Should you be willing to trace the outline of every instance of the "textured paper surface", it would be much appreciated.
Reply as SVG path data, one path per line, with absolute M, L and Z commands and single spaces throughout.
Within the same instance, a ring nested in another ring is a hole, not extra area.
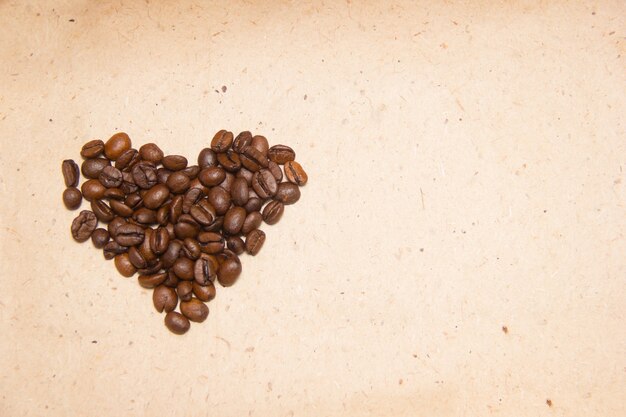
M 132 415 L 197 416 L 553 416 L 622 416 L 626 414 L 625 244 L 626 5 L 622 2 L 471 2 L 456 5 L 439 2 L 197 2 L 129 1 L 108 3 L 83 1 L 42 2 L 2 1 L 0 5 L 0 182 L 1 187 L 0 412 L 2 416 L 109 416 Z M 237 286 L 219 290 L 208 320 L 180 338 L 169 333 L 152 306 L 150 293 L 117 273 L 90 244 L 77 245 L 68 232 L 74 214 L 62 208 L 60 161 L 77 157 L 82 142 L 127 131 L 137 146 L 154 140 L 167 152 L 194 157 L 219 128 L 252 131 L 293 147 L 310 178 L 299 203 L 288 208 L 280 224 L 267 228 L 268 240 L 258 257 L 243 257 L 244 272 Z

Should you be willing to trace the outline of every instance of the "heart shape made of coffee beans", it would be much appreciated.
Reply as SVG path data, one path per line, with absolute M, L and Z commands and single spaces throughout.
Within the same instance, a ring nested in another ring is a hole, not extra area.
M 72 159 L 62 161 L 62 171 L 66 188 L 63 194 L 63 201 L 67 209 L 77 210 L 85 198 L 92 210 L 82 210 L 71 224 L 71 235 L 78 243 L 91 239 L 95 247 L 103 250 L 104 258 L 113 261 L 121 276 L 131 277 L 137 273 L 140 286 L 153 290 L 153 304 L 158 312 L 166 312 L 165 325 L 174 334 L 184 334 L 190 329 L 190 322 L 204 322 L 210 312 L 206 304 L 216 297 L 215 280 L 224 287 L 234 285 L 243 270 L 239 256 L 245 252 L 255 256 L 264 244 L 267 235 L 260 228 L 263 222 L 269 225 L 276 224 L 282 216 L 286 205 L 294 204 L 301 197 L 300 189 L 308 180 L 307 174 L 295 159 L 295 151 L 286 145 L 270 145 L 265 137 L 245 131 L 234 137 L 232 132 L 221 130 L 213 137 L 210 146 L 199 151 L 196 165 L 189 165 L 187 158 L 180 155 L 167 155 L 154 143 L 143 144 L 137 151 L 126 133 L 116 133 L 105 142 L 97 139 L 85 143 L 80 152 L 83 160 L 80 168 Z M 85 180 L 78 189 L 81 171 Z M 105 227 L 98 227 L 100 221 Z

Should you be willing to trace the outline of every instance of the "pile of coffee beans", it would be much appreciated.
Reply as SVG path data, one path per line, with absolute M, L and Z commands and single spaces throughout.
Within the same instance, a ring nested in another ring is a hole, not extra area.
M 307 183 L 307 174 L 296 160 L 294 150 L 284 145 L 269 146 L 266 137 L 245 131 L 236 136 L 225 130 L 220 130 L 212 139 L 211 146 L 200 151 L 196 165 L 189 165 L 187 158 L 179 155 L 166 155 L 155 143 L 148 143 L 135 150 L 127 133 L 117 133 L 105 142 L 92 139 L 83 146 L 80 153 L 84 160 L 80 167 L 72 160 L 63 160 L 62 171 L 66 187 L 62 200 L 69 210 L 78 210 L 84 198 L 90 205 L 90 210 L 82 210 L 71 224 L 71 235 L 78 243 L 90 240 L 96 248 L 102 249 L 105 259 L 112 260 L 120 274 L 128 278 L 138 273 L 138 282 L 143 287 L 153 289 L 153 303 L 158 312 L 165 312 L 165 326 L 176 335 L 189 331 L 190 321 L 203 322 L 210 312 L 206 304 L 216 296 L 215 279 L 224 287 L 232 286 L 243 271 L 239 256 L 245 252 L 251 255 L 259 253 L 267 237 L 260 227 L 263 222 L 269 225 L 277 224 L 283 214 L 285 206 L 297 202 L 301 196 L 300 187 Z M 86 179 L 78 189 L 81 172 Z

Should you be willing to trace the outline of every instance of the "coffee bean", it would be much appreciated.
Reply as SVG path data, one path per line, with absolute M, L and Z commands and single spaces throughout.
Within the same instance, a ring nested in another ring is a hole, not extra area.
M 164 184 L 166 184 L 170 176 L 173 172 L 165 168 L 161 167 L 156 169 L 157 183 Z
M 184 168 L 181 172 L 182 172 L 186 175 L 187 175 L 190 180 L 196 179 L 201 169 L 199 166 L 195 165 Z
M 130 148 L 126 150 L 119 156 L 115 162 L 115 167 L 122 171 L 128 171 L 132 169 L 140 160 L 138 150 Z
M 191 216 L 196 220 L 196 222 L 203 226 L 208 226 L 214 221 L 216 216 L 216 212 L 213 206 L 209 202 L 205 197 L 191 207 L 190 212 Z
M 247 183 L 244 178 L 236 178 L 233 183 L 230 190 L 232 202 L 236 205 L 240 206 L 244 206 L 247 202 L 249 197 L 249 188 Z
M 170 219 L 171 202 L 170 202 L 163 204 L 157 211 L 156 217 L 156 221 L 159 225 L 164 226 L 165 226 L 169 223 Z
M 241 153 L 245 147 L 252 144 L 252 136 L 250 132 L 248 131 L 243 131 L 235 138 L 232 145 L 232 149 L 237 152 Z
M 268 140 L 263 136 L 259 135 L 255 135 L 253 138 L 252 142 L 252 146 L 258 150 L 263 156 L 267 157 L 269 146 Z
M 174 334 L 181 335 L 185 333 L 189 330 L 190 326 L 190 322 L 186 317 L 179 313 L 174 311 L 169 311 L 165 317 L 165 324 L 168 329 Z
M 215 254 L 219 253 L 223 251 L 225 246 L 225 241 L 221 234 L 213 232 L 203 232 L 198 235 L 197 239 L 203 252 L 209 254 Z
M 81 191 L 83 196 L 86 200 L 90 201 L 103 198 L 105 193 L 106 189 L 99 181 L 94 179 L 89 180 L 84 182 L 81 186 Z
M 148 190 L 143 199 L 144 206 L 151 209 L 155 209 L 161 206 L 169 197 L 170 193 L 169 189 L 166 185 L 162 184 L 157 184 Z
M 81 170 L 84 177 L 90 179 L 97 179 L 105 167 L 110 166 L 110 161 L 106 159 L 102 158 L 95 158 L 93 159 L 88 159 L 84 161 L 81 166 Z
M 208 254 L 202 253 L 199 258 L 195 261 L 194 266 L 194 278 L 196 282 L 202 285 L 207 285 L 211 281 L 215 280 L 219 265 L 217 261 L 214 256 Z
M 190 259 L 195 261 L 200 257 L 201 253 L 201 247 L 199 243 L 196 239 L 190 238 L 184 238 L 183 243 L 182 252 L 184 256 Z
M 120 187 L 121 190 L 126 194 L 130 194 L 134 193 L 138 190 L 138 186 L 135 184 L 134 179 L 131 173 L 129 172 L 125 172 L 125 170 L 122 174 L 123 181 L 121 186 Z
M 268 164 L 268 168 L 276 180 L 277 184 L 281 182 L 283 178 L 283 173 L 279 165 L 272 161 L 271 160 Z
M 182 212 L 186 214 L 190 212 L 191 207 L 199 201 L 204 197 L 203 191 L 199 188 L 190 188 L 184 195 L 182 202 L 182 206 L 181 208 Z
M 236 254 L 238 255 L 242 254 L 245 250 L 245 244 L 243 240 L 238 236 L 230 236 L 227 240 L 227 247 Z
M 179 155 L 168 155 L 163 158 L 161 162 L 164 167 L 172 171 L 177 171 L 182 170 L 186 168 L 188 163 L 187 159 L 183 156 Z
M 266 205 L 263 210 L 263 219 L 268 225 L 272 225 L 277 223 L 281 218 L 284 212 L 284 204 L 278 201 L 272 201 Z
M 169 218 L 170 223 L 176 223 L 183 212 L 182 210 L 183 204 L 183 195 L 177 195 L 172 198 L 170 207 Z
M 159 227 L 151 233 L 150 240 L 150 247 L 156 255 L 160 255 L 165 253 L 169 247 L 170 239 L 169 233 L 165 227 Z
M 181 281 L 176 285 L 176 290 L 178 297 L 181 301 L 187 301 L 191 299 L 193 295 L 193 286 L 191 281 Z
M 236 282 L 242 271 L 241 264 L 237 256 L 233 253 L 234 257 L 229 257 L 224 260 L 221 264 L 218 270 L 217 278 L 219 282 L 222 286 L 227 287 L 232 286 Z
M 62 162 L 62 172 L 64 179 L 66 187 L 77 187 L 79 182 L 80 174 L 78 166 L 73 160 L 69 159 Z
M 133 167 L 131 171 L 133 180 L 135 184 L 139 187 L 143 189 L 149 189 L 153 187 L 158 183 L 157 172 L 155 168 L 150 164 L 146 162 L 140 162 Z
M 202 169 L 209 167 L 217 166 L 218 162 L 217 157 L 214 151 L 209 148 L 205 148 L 200 151 L 198 158 L 198 166 Z
M 82 157 L 87 158 L 94 158 L 102 154 L 104 150 L 104 142 L 101 140 L 91 140 L 83 145 L 80 153 Z
M 77 188 L 73 187 L 69 187 L 64 190 L 62 197 L 64 205 L 70 210 L 74 210 L 79 208 L 82 202 L 82 194 Z
M 247 235 L 251 231 L 258 228 L 261 225 L 263 218 L 259 211 L 254 211 L 247 214 L 247 215 L 242 226 L 241 231 L 242 234 Z
M 116 255 L 114 259 L 114 263 L 116 268 L 121 275 L 125 277 L 129 277 L 133 276 L 136 272 L 136 268 L 131 264 L 128 253 L 121 253 L 123 254 Z
M 163 152 L 156 144 L 152 143 L 148 143 L 143 145 L 139 149 L 139 154 L 140 158 L 146 161 L 152 162 L 156 164 L 156 163 L 160 163 L 164 156 Z
M 216 295 L 216 290 L 214 285 L 211 281 L 206 285 L 201 285 L 196 282 L 192 282 L 192 288 L 193 294 L 200 300 L 204 302 L 208 302 L 214 299 Z
M 103 253 L 105 260 L 109 260 L 113 259 L 116 255 L 127 252 L 128 248 L 120 245 L 112 239 L 103 247 Z
M 180 279 L 185 280 L 192 280 L 194 277 L 194 262 L 186 257 L 179 257 L 175 262 L 172 267 L 174 272 Z
M 253 146 L 247 146 L 243 151 L 240 157 L 241 164 L 250 171 L 255 172 L 263 168 L 267 168 L 269 161 L 267 157 L 259 150 Z
M 195 221 L 193 217 L 187 214 L 180 215 L 178 222 L 174 226 L 174 230 L 175 236 L 179 239 L 183 240 L 186 238 L 195 238 L 198 234 L 200 230 L 199 224 Z
M 91 237 L 94 247 L 101 249 L 109 242 L 109 237 L 110 239 L 109 233 L 106 229 L 102 228 L 96 228 L 92 233 Z
M 144 241 L 145 234 L 145 230 L 141 226 L 134 224 L 128 223 L 121 225 L 117 228 L 113 237 L 117 243 L 123 246 L 134 246 L 140 244 Z
M 174 271 L 169 270 L 167 274 L 167 277 L 163 284 L 164 285 L 174 289 L 177 287 L 180 282 L 180 279 L 172 272 Z
M 255 229 L 249 233 L 246 237 L 245 245 L 247 253 L 254 256 L 259 252 L 263 245 L 265 241 L 266 237 L 265 233 L 259 229 Z
M 231 204 L 231 200 L 230 195 L 226 190 L 218 186 L 210 189 L 208 196 L 208 200 L 215 210 L 217 215 L 221 215 L 225 214 L 228 210 Z
M 172 311 L 176 308 L 178 302 L 178 298 L 176 293 L 173 289 L 168 287 L 164 285 L 159 285 L 154 289 L 153 294 L 153 303 L 156 310 L 161 314 L 164 310 L 167 314 Z
M 284 166 L 285 174 L 288 180 L 289 181 L 300 186 L 305 185 L 308 180 L 308 176 L 299 163 L 295 161 L 287 161 Z
M 249 197 L 248 202 L 246 203 L 244 207 L 248 213 L 255 212 L 253 211 L 258 211 L 262 208 L 263 204 L 263 200 L 257 197 Z
M 236 173 L 236 178 L 241 178 L 245 180 L 248 186 L 251 186 L 252 182 L 252 178 L 254 173 L 250 171 L 244 167 L 243 167 Z M 269 163 L 268 166 L 269 168 Z
M 98 220 L 103 222 L 107 222 L 111 221 L 115 217 L 115 213 L 112 210 L 104 201 L 100 200 L 93 200 L 91 203 L 91 209 L 98 219 Z
M 122 183 L 123 178 L 122 177 L 122 172 L 116 168 L 109 165 L 110 166 L 105 166 L 98 176 L 99 181 L 107 188 L 114 188 L 119 187 Z
M 266 169 L 262 169 L 254 174 L 252 181 L 252 185 L 255 192 L 262 198 L 268 198 L 273 196 L 276 194 L 278 187 L 276 180 L 270 171 Z
M 289 161 L 295 160 L 296 155 L 292 148 L 285 145 L 275 145 L 268 149 L 268 156 L 270 160 L 280 165 L 281 165 Z
M 134 212 L 132 216 L 135 221 L 144 225 L 152 224 L 157 223 L 156 215 L 156 211 L 143 207 L 138 209 Z
M 132 145 L 131 141 L 129 137 L 126 133 L 121 132 L 115 134 L 105 143 L 104 148 L 104 152 L 106 157 L 111 160 L 115 160 L 123 154 L 126 150 L 130 149 Z
M 104 197 L 105 198 L 113 200 L 122 201 L 124 200 L 126 196 L 123 191 L 119 188 L 107 188 L 107 190 L 105 190 Z
M 115 234 L 118 227 L 124 224 L 127 224 L 127 220 L 121 217 L 116 217 L 108 223 L 107 228 L 110 235 L 112 238 Z
M 130 262 L 138 269 L 143 269 L 148 267 L 148 263 L 141 253 L 135 246 L 129 248 L 128 253 Z
M 150 264 L 154 262 L 157 258 L 157 256 L 152 249 L 150 244 L 154 230 L 150 227 L 146 227 L 144 230 L 144 239 L 138 247 L 138 249 L 146 261 Z
M 228 152 L 218 154 L 217 157 L 218 161 L 223 168 L 227 171 L 231 172 L 235 172 L 240 169 L 241 165 L 241 161 L 239 156 L 240 155 L 233 151 L 226 151 Z
M 293 204 L 298 201 L 301 195 L 300 190 L 298 186 L 292 183 L 281 183 L 278 187 L 276 194 L 274 197 L 274 199 L 281 202 L 286 205 Z
M 71 227 L 71 232 L 74 239 L 78 242 L 83 242 L 89 239 L 92 233 L 96 228 L 98 221 L 96 215 L 92 212 L 88 210 L 83 210 L 73 221 Z
M 159 259 L 155 259 L 153 260 L 148 262 L 148 265 L 144 268 L 136 270 L 141 274 L 144 275 L 150 275 L 155 274 L 161 270 L 162 268 L 162 263 Z
M 156 273 L 144 275 L 140 275 L 138 278 L 138 282 L 142 287 L 150 289 L 161 286 L 162 283 L 166 280 L 168 276 L 168 272 L 159 272 L 161 273 Z M 174 305 L 172 309 L 176 306 Z
M 182 314 L 190 320 L 194 322 L 201 322 L 205 321 L 209 314 L 209 310 L 207 306 L 201 301 L 196 298 L 191 298 L 189 301 L 181 302 L 180 308 Z
M 241 207 L 234 206 L 227 211 L 224 217 L 224 221 L 223 226 L 224 231 L 232 235 L 239 233 L 242 227 L 245 220 L 247 214 L 245 209 Z
M 228 172 L 227 172 L 224 179 L 219 185 L 219 186 L 225 190 L 229 193 L 230 193 L 233 184 L 236 178 L 232 173 Z M 208 195 L 208 190 L 207 193 Z
M 161 259 L 163 263 L 164 268 L 170 268 L 175 262 L 178 258 L 180 254 L 182 249 L 182 245 L 179 241 L 175 240 L 170 240 L 169 244 L 165 252 L 162 254 Z
M 233 133 L 225 130 L 219 130 L 214 136 L 211 142 L 211 148 L 214 152 L 219 153 L 226 152 L 230 147 L 232 143 L 233 139 Z
M 225 179 L 226 175 L 225 171 L 221 167 L 213 166 L 202 169 L 198 175 L 199 181 L 204 185 L 208 187 L 212 187 L 218 185 Z
M 173 172 L 168 178 L 166 184 L 172 193 L 181 194 L 185 192 L 189 187 L 191 180 L 182 172 Z
M 119 216 L 124 217 L 128 217 L 132 216 L 133 212 L 132 208 L 123 203 L 123 202 L 111 199 L 109 204 L 114 213 Z

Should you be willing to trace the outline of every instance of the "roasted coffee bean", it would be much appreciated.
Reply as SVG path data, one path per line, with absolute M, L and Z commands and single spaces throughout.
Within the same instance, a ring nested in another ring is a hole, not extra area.
M 233 184 L 236 178 L 232 173 L 228 172 L 227 171 L 225 178 L 219 185 L 219 186 L 225 190 L 229 193 L 230 193 Z M 208 194 L 208 190 L 207 193 L 205 194 Z
M 111 160 L 115 160 L 119 157 L 126 151 L 131 148 L 132 144 L 130 138 L 126 133 L 121 132 L 115 134 L 105 143 L 104 148 L 104 152 L 106 157 Z
M 145 259 L 141 253 L 135 246 L 129 248 L 128 253 L 130 262 L 138 269 L 143 269 L 148 267 L 148 263 Z
M 182 212 L 186 214 L 190 212 L 191 207 L 203 198 L 204 196 L 202 189 L 198 188 L 190 188 L 184 195 L 181 208 Z
M 163 284 L 171 288 L 176 288 L 180 280 L 173 272 L 174 271 L 169 270 L 167 274 L 167 277 Z
M 103 222 L 107 222 L 111 221 L 115 217 L 115 213 L 113 211 L 104 201 L 100 200 L 93 200 L 91 203 L 91 209 L 98 219 L 98 220 Z
M 188 163 L 187 159 L 183 156 L 179 155 L 168 155 L 163 158 L 161 162 L 164 167 L 172 171 L 177 171 L 182 170 L 186 168 Z
M 227 233 L 233 235 L 239 233 L 242 227 L 245 220 L 247 214 L 245 209 L 241 207 L 234 206 L 227 211 L 224 217 L 223 229 Z
M 213 206 L 209 202 L 205 197 L 197 203 L 192 206 L 190 210 L 190 215 L 202 226 L 208 226 L 214 221 L 216 216 L 216 212 Z
M 112 238 L 115 234 L 118 227 L 122 225 L 127 224 L 127 220 L 121 217 L 116 217 L 108 223 L 107 228 L 110 235 Z
M 305 185 L 308 180 L 308 177 L 306 173 L 299 163 L 295 161 L 287 161 L 284 166 L 285 175 L 289 181 L 300 186 Z
M 186 317 L 179 313 L 174 311 L 167 312 L 167 314 L 164 321 L 167 328 L 173 333 L 178 335 L 182 335 L 188 331 L 190 327 L 190 322 Z
M 214 222 L 209 225 L 202 228 L 203 231 L 212 232 L 218 232 L 221 230 L 223 223 L 224 216 L 219 216 L 215 218 Z
M 194 278 L 194 262 L 188 258 L 184 257 L 179 257 L 175 262 L 172 267 L 174 272 L 180 279 L 185 280 L 190 280 Z
M 132 246 L 140 244 L 144 241 L 145 233 L 144 228 L 138 225 L 128 223 L 121 225 L 117 228 L 113 237 L 117 243 L 123 246 Z
M 180 172 L 175 172 L 170 175 L 167 180 L 166 184 L 171 191 L 173 193 L 177 194 L 181 194 L 185 192 L 189 187 L 191 181 L 190 181 L 189 177 L 182 172 L 178 171 Z
M 249 197 L 249 188 L 247 183 L 244 178 L 236 178 L 233 183 L 230 190 L 232 202 L 236 205 L 240 206 L 244 206 L 247 202 Z
M 235 172 L 240 169 L 241 165 L 241 161 L 239 155 L 235 152 L 231 150 L 227 152 L 218 154 L 217 157 L 220 164 L 225 170 L 231 172 Z
M 156 215 L 156 211 L 143 207 L 136 210 L 133 214 L 133 219 L 137 222 L 145 225 L 157 223 Z
M 107 188 L 107 189 L 104 194 L 104 198 L 107 198 L 113 200 L 122 201 L 124 200 L 126 196 L 123 191 L 119 188 Z
M 184 170 L 180 171 L 182 172 L 186 175 L 192 180 L 196 178 L 201 170 L 199 166 L 195 165 L 182 169 Z
M 275 195 L 277 191 L 278 187 L 276 180 L 272 174 L 268 169 L 262 169 L 254 174 L 252 181 L 252 187 L 259 197 L 264 199 L 269 198 Z
M 188 301 L 181 302 L 180 309 L 182 314 L 187 317 L 191 321 L 199 323 L 205 321 L 209 314 L 209 310 L 207 306 L 201 301 L 196 298 L 192 298 Z
M 157 223 L 162 226 L 166 226 L 168 224 L 170 216 L 171 204 L 172 203 L 167 203 L 163 205 L 157 210 L 156 219 Z
M 158 255 L 165 253 L 169 246 L 170 238 L 168 231 L 165 227 L 159 227 L 152 231 L 150 238 L 150 247 L 155 254 Z
M 182 249 L 182 245 L 180 241 L 174 240 L 170 240 L 169 244 L 165 252 L 162 254 L 161 259 L 163 263 L 164 268 L 170 268 L 175 262 L 178 258 L 180 254 Z
M 134 275 L 137 271 L 130 261 L 128 253 L 121 253 L 123 254 L 116 255 L 114 259 L 114 263 L 116 268 L 121 275 L 125 277 L 130 277 Z
M 144 239 L 140 245 L 139 245 L 138 249 L 146 261 L 150 264 L 154 262 L 157 258 L 157 256 L 152 249 L 150 243 L 152 239 L 152 235 L 155 230 L 149 227 L 144 228 Z
M 92 159 L 88 159 L 84 161 L 81 166 L 81 170 L 84 177 L 90 179 L 98 179 L 100 174 L 106 166 L 110 166 L 110 161 L 106 159 L 102 158 L 96 158 Z
M 148 190 L 143 199 L 144 206 L 151 209 L 155 209 L 158 208 L 169 198 L 170 194 L 169 188 L 163 184 L 157 184 Z
M 156 273 L 144 275 L 140 275 L 138 278 L 138 282 L 142 287 L 150 289 L 160 286 L 166 280 L 168 276 L 168 272 L 159 272 L 161 273 Z
M 165 168 L 161 167 L 156 170 L 157 179 L 157 183 L 163 184 L 167 184 L 167 182 L 170 176 L 173 172 Z
M 92 233 L 91 237 L 94 247 L 101 249 L 109 242 L 109 237 L 110 239 L 109 233 L 106 229 L 102 228 L 96 228 Z
M 264 207 L 262 216 L 264 221 L 269 225 L 273 225 L 277 223 L 281 218 L 284 212 L 284 204 L 278 201 L 272 201 Z
M 253 146 L 247 146 L 243 151 L 240 157 L 241 164 L 250 171 L 255 172 L 263 168 L 267 168 L 269 161 L 267 157 L 259 150 Z
M 132 208 L 131 208 L 122 202 L 120 201 L 114 200 L 110 200 L 110 206 L 114 213 L 119 216 L 124 217 L 128 217 L 132 216 L 133 212 Z
M 94 179 L 89 180 L 84 182 L 81 186 L 81 191 L 83 196 L 86 200 L 90 201 L 103 198 L 105 193 L 106 189 L 99 181 Z
M 276 180 L 277 184 L 281 182 L 283 178 L 283 173 L 279 165 L 272 161 L 271 160 L 268 164 L 268 168 Z
M 246 237 L 245 246 L 247 253 L 254 256 L 259 252 L 263 245 L 265 241 L 266 237 L 265 233 L 259 229 L 255 229 L 249 233 Z
M 217 261 L 214 256 L 208 254 L 202 253 L 199 258 L 195 261 L 194 266 L 194 278 L 196 282 L 202 285 L 206 285 L 210 282 L 215 280 L 219 265 Z
M 115 162 L 115 167 L 122 171 L 128 171 L 132 169 L 140 160 L 138 150 L 130 148 L 126 150 L 119 156 Z
M 233 141 L 233 133 L 225 130 L 219 130 L 214 136 L 211 142 L 211 148 L 214 152 L 218 153 L 225 152 L 229 149 Z
M 193 217 L 187 214 L 180 215 L 180 217 L 178 222 L 174 225 L 175 236 L 179 239 L 183 240 L 190 237 L 195 238 L 198 234 L 200 230 L 199 224 L 195 221 Z
M 247 235 L 251 231 L 258 228 L 262 223 L 263 217 L 259 211 L 254 211 L 247 214 L 247 215 L 242 226 L 241 231 L 242 234 Z
M 112 239 L 111 241 L 107 242 L 103 248 L 103 253 L 105 260 L 109 260 L 113 259 L 116 255 L 127 252 L 128 248 L 120 245 Z
M 172 199 L 170 205 L 169 221 L 172 223 L 176 223 L 183 212 L 183 205 L 184 197 L 181 195 L 175 195 Z
M 159 259 L 155 259 L 149 262 L 146 268 L 138 269 L 138 272 L 143 275 L 149 275 L 154 274 L 162 270 L 162 263 Z
M 233 142 L 232 147 L 233 150 L 239 153 L 241 153 L 245 147 L 252 144 L 252 136 L 250 132 L 248 131 L 244 131 L 240 133 L 239 133 Z
M 134 210 L 142 207 L 143 203 L 143 201 L 139 193 L 132 193 L 128 195 L 127 195 L 125 199 L 124 200 L 124 204 L 130 207 Z
M 66 187 L 77 187 L 80 178 L 80 174 L 78 166 L 73 160 L 69 159 L 62 162 L 62 172 L 64 180 Z
M 104 141 L 95 139 L 97 140 L 92 140 L 84 144 L 82 148 L 80 153 L 82 157 L 87 158 L 94 158 L 100 156 L 104 151 Z
M 300 190 L 298 186 L 292 183 L 281 183 L 278 187 L 276 194 L 274 197 L 274 199 L 281 202 L 286 205 L 293 204 L 298 201 L 301 195 Z
M 193 294 L 200 300 L 204 302 L 208 302 L 214 299 L 216 295 L 216 290 L 214 285 L 211 281 L 206 285 L 201 285 L 196 282 L 193 282 L 192 285 Z
M 156 169 L 150 164 L 145 162 L 141 162 L 132 167 L 132 177 L 135 184 L 139 187 L 143 189 L 149 189 L 155 186 L 158 181 Z
M 96 215 L 92 212 L 88 210 L 83 210 L 73 221 L 71 227 L 71 232 L 74 239 L 78 242 L 83 242 L 87 240 L 91 237 L 92 232 L 96 229 L 98 221 Z
M 176 293 L 173 289 L 168 287 L 164 285 L 159 285 L 154 289 L 153 294 L 153 303 L 156 310 L 160 313 L 164 312 L 168 313 L 172 311 L 176 308 L 178 302 L 178 298 Z
M 141 159 L 147 161 L 155 163 L 160 163 L 164 156 L 163 152 L 156 144 L 152 143 L 148 143 L 143 145 L 139 149 L 139 155 Z
M 189 185 L 189 189 L 194 189 L 194 188 L 198 189 L 202 192 L 202 196 L 204 196 L 208 194 L 209 190 L 209 188 L 205 186 L 196 178 L 196 179 L 191 180 Z
M 134 193 L 138 190 L 138 186 L 135 183 L 132 175 L 130 172 L 126 172 L 124 171 L 122 176 L 123 180 L 122 184 L 119 188 L 126 194 L 130 194 Z
M 252 142 L 252 146 L 258 150 L 261 154 L 267 157 L 269 146 L 268 140 L 263 136 L 259 135 L 255 135 L 253 138 Z
M 77 188 L 73 187 L 69 187 L 64 190 L 62 197 L 64 205 L 70 210 L 74 210 L 79 208 L 82 202 L 82 194 Z
M 238 255 L 242 254 L 245 250 L 245 244 L 243 240 L 238 236 L 230 236 L 227 240 L 227 247 L 236 254 Z
M 187 301 L 191 299 L 193 294 L 193 286 L 191 281 L 187 281 L 183 280 L 184 281 L 180 281 L 177 285 L 176 290 L 178 297 L 181 301 Z
M 244 167 L 243 167 L 236 173 L 236 178 L 243 178 L 246 182 L 248 186 L 251 186 L 252 182 L 252 178 L 254 173 L 250 171 Z
M 208 196 L 208 200 L 215 209 L 216 214 L 221 215 L 225 214 L 228 210 L 230 208 L 231 202 L 230 194 L 224 189 L 218 186 L 210 189 Z
M 275 145 L 268 149 L 268 156 L 270 160 L 280 165 L 284 164 L 286 162 L 295 160 L 295 153 L 292 148 L 285 145 Z
M 219 282 L 222 286 L 227 287 L 232 286 L 236 281 L 240 275 L 242 270 L 241 263 L 236 255 L 233 253 L 234 256 L 230 256 L 223 260 L 218 270 L 217 278 Z
M 221 183 L 225 179 L 226 175 L 225 171 L 221 167 L 213 166 L 202 169 L 198 175 L 198 178 L 202 184 L 208 187 L 212 187 L 217 185 Z
M 209 254 L 216 254 L 222 252 L 225 246 L 225 241 L 221 234 L 213 232 L 202 232 L 196 237 L 199 243 L 202 251 Z
M 258 211 L 262 208 L 263 204 L 263 200 L 257 197 L 250 197 L 244 207 L 248 213 L 255 212 L 253 211 Z
M 200 257 L 201 253 L 201 247 L 199 243 L 196 239 L 190 238 L 185 238 L 183 242 L 183 246 L 182 251 L 185 257 L 195 261 Z
M 198 158 L 198 166 L 202 169 L 209 167 L 216 166 L 218 165 L 217 157 L 214 151 L 209 148 L 205 148 L 200 151 Z

